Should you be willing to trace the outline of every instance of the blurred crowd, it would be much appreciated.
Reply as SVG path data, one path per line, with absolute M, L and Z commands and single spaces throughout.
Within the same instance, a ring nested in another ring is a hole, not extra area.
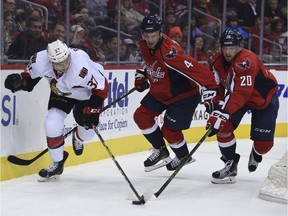
M 92 60 L 99 62 L 114 62 L 118 60 L 130 63 L 140 63 L 142 59 L 137 43 L 141 37 L 140 25 L 145 14 L 159 14 L 159 0 L 154 1 L 138 0 L 122 0 L 119 6 L 117 0 L 69 0 L 69 16 L 67 12 L 66 0 L 32 0 L 28 1 L 14 0 L 3 0 L 3 12 L 4 26 L 3 30 L 4 44 L 4 54 L 10 59 L 29 59 L 35 52 L 45 49 L 48 43 L 58 39 L 65 42 L 71 47 L 80 48 L 86 51 Z M 221 28 L 223 5 L 223 0 L 193 0 L 191 16 L 189 17 L 187 0 L 165 0 L 163 15 L 164 24 L 163 33 L 169 36 L 179 43 L 185 52 L 199 61 L 207 61 L 210 56 L 220 50 L 219 35 Z M 261 22 L 264 26 L 263 35 L 263 54 L 275 58 L 275 51 L 287 55 L 287 0 L 265 0 L 264 20 L 260 19 L 261 0 L 231 0 L 227 2 L 226 28 L 237 28 L 242 34 L 246 41 L 245 47 L 259 54 L 259 39 Z M 69 29 L 67 29 L 67 16 L 69 19 Z M 274 45 L 280 43 L 281 49 Z M 118 28 L 120 28 L 120 39 L 118 35 Z

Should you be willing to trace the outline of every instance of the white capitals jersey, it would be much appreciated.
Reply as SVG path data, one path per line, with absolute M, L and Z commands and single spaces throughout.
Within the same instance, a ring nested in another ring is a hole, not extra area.
M 62 96 L 79 100 L 89 100 L 93 90 L 97 89 L 102 90 L 105 88 L 105 78 L 103 74 L 103 66 L 93 61 L 89 58 L 88 54 L 81 50 L 69 48 L 70 50 L 70 64 L 67 71 L 61 74 L 57 75 L 57 71 L 53 69 L 51 62 L 49 60 L 46 50 L 41 51 L 32 56 L 26 70 L 30 75 L 32 79 L 40 77 L 44 77 L 48 79 L 51 89 L 55 93 Z

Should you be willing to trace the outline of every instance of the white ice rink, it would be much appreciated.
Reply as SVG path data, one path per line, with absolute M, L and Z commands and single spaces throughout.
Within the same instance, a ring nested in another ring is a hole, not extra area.
M 32 175 L 1 182 L 1 216 L 104 216 L 232 216 L 287 216 L 287 205 L 265 201 L 258 198 L 258 193 L 267 175 L 270 166 L 278 161 L 287 149 L 287 138 L 276 138 L 274 147 L 265 157 L 255 173 L 249 173 L 247 168 L 248 158 L 251 149 L 252 141 L 248 140 L 238 140 L 237 149 L 241 156 L 238 168 L 237 183 L 229 185 L 216 185 L 210 183 L 211 172 L 223 168 L 223 162 L 219 160 L 220 154 L 216 142 L 204 142 L 193 156 L 197 161 L 184 167 L 160 195 L 158 198 L 151 199 L 144 205 L 140 206 L 132 205 L 130 200 L 125 199 L 128 194 L 133 192 L 111 158 L 105 160 L 72 167 L 66 167 L 60 181 L 41 183 L 37 182 L 38 175 Z M 172 173 L 163 168 L 146 174 L 143 168 L 143 162 L 148 156 L 150 152 L 143 152 L 124 156 L 116 156 L 116 159 L 140 195 L 145 191 L 151 189 L 154 193 L 158 191 Z M 189 149 L 193 148 L 195 143 L 189 144 Z

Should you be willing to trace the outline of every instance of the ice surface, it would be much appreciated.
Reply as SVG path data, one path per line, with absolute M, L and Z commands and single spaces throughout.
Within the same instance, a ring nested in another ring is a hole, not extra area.
M 111 159 L 65 168 L 64 172 L 59 181 L 41 183 L 37 182 L 38 175 L 32 175 L 1 182 L 1 216 L 91 216 L 166 216 L 257 216 L 287 216 L 287 205 L 270 202 L 258 198 L 259 189 L 267 176 L 270 166 L 278 161 L 287 149 L 287 138 L 276 138 L 273 149 L 263 157 L 263 161 L 259 166 L 256 172 L 250 174 L 247 167 L 252 141 L 247 139 L 237 141 L 237 150 L 241 156 L 238 168 L 238 176 L 235 184 L 227 185 L 220 185 L 210 184 L 211 173 L 223 167 L 223 163 L 220 159 L 220 154 L 216 142 L 204 142 L 194 154 L 195 162 L 184 167 L 161 194 L 158 198 L 152 198 L 144 205 L 138 206 L 133 204 L 125 198 L 133 192 L 119 170 Z M 122 156 L 115 157 L 137 191 L 141 195 L 146 191 L 152 190 L 156 193 L 172 173 L 167 171 L 165 167 L 149 173 L 144 172 L 143 162 L 148 156 L 150 152 L 143 152 Z M 189 150 L 194 147 L 196 143 L 190 143 Z

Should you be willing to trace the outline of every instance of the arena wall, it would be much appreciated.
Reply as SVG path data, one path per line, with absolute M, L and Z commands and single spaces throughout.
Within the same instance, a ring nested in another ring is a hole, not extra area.
M 43 167 L 47 167 L 50 163 L 49 153 L 47 153 L 29 166 L 20 166 L 12 164 L 6 160 L 8 155 L 16 155 L 21 158 L 30 159 L 46 148 L 46 139 L 44 129 L 44 122 L 47 111 L 47 104 L 50 92 L 48 83 L 46 79 L 42 79 L 31 93 L 19 91 L 14 94 L 4 88 L 4 81 L 8 74 L 23 72 L 23 66 L 2 66 L 0 82 L 1 90 L 1 129 L 0 133 L 1 141 L 1 181 L 36 173 Z M 140 93 L 135 91 L 127 97 L 101 114 L 98 130 L 115 156 L 137 152 L 145 151 L 151 147 L 143 137 L 133 120 L 133 114 L 146 92 Z M 119 68 L 115 67 L 105 67 L 105 73 L 108 80 L 110 89 L 108 98 L 105 102 L 105 106 L 134 87 L 134 77 L 136 66 Z M 64 166 L 71 166 L 103 159 L 110 157 L 95 134 L 94 139 L 85 146 L 83 155 L 79 156 L 75 156 L 73 152 L 71 136 L 65 139 L 65 149 L 71 154 Z M 279 89 L 278 93 L 280 100 L 280 107 L 275 136 L 280 137 L 287 137 L 287 97 L 288 93 L 287 86 L 287 69 L 282 70 L 271 69 L 277 78 L 279 85 Z M 208 116 L 203 105 L 199 105 L 196 111 L 190 128 L 184 132 L 188 143 L 196 143 L 202 136 L 205 132 L 205 126 Z M 236 131 L 237 138 L 249 138 L 251 113 L 247 113 L 244 117 L 239 127 Z M 75 125 L 75 124 L 71 113 L 64 124 L 67 130 Z M 163 118 L 163 114 L 156 119 L 161 126 Z M 206 140 L 215 140 L 214 136 Z M 138 162 L 142 163 L 146 158 Z

